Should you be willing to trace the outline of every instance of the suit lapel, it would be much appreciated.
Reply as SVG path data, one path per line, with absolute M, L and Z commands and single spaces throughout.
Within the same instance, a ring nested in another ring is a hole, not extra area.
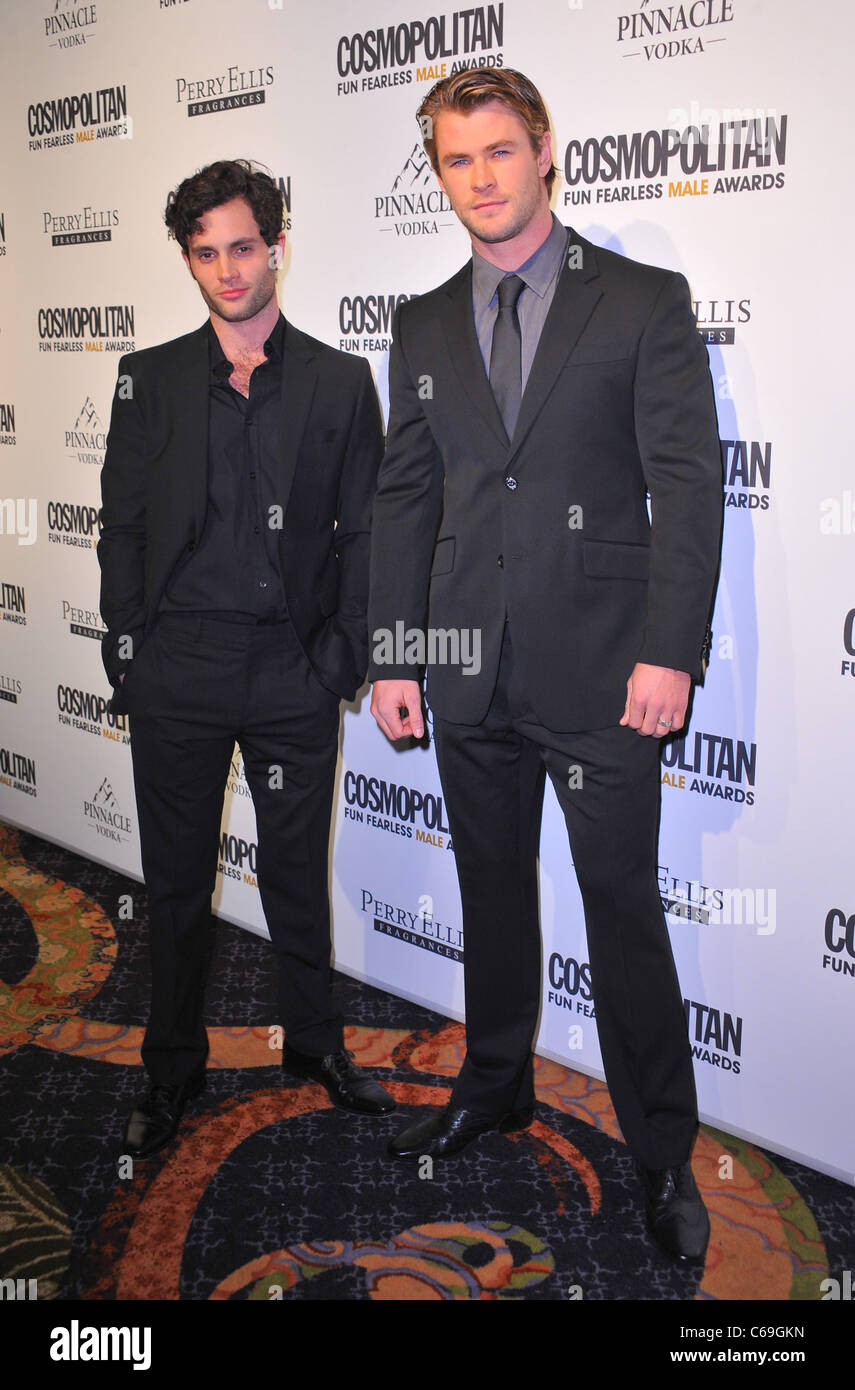
M 475 332 L 472 302 L 472 271 L 470 262 L 455 279 L 449 288 L 444 324 L 447 344 L 453 365 L 468 399 L 503 451 L 507 450 L 508 438 L 492 392 Z
M 511 444 L 508 463 L 514 458 L 534 424 L 603 292 L 600 285 L 596 249 L 592 244 L 577 237 L 571 232 L 571 245 L 582 245 L 583 268 L 573 270 L 565 260 L 541 335 L 523 395 L 516 427 Z
M 190 496 L 196 540 L 201 537 L 206 516 L 208 493 L 208 453 L 210 364 L 208 342 L 209 326 L 206 322 L 198 331 L 188 335 L 183 342 L 183 360 L 178 363 L 171 385 L 176 397 L 176 456 L 182 460 L 181 474 Z
M 281 504 L 284 508 L 287 504 L 296 468 L 302 436 L 309 416 L 318 378 L 316 351 L 310 340 L 286 320 L 283 359 L 280 425 L 280 466 Z

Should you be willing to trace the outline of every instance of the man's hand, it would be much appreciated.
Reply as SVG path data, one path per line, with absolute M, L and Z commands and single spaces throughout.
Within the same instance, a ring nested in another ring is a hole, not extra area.
M 373 686 L 371 711 L 379 725 L 391 742 L 409 736 L 422 739 L 424 732 L 424 723 L 422 715 L 421 689 L 418 682 L 398 679 L 376 680 Z M 402 715 L 401 709 L 407 711 Z
M 669 668 L 637 663 L 627 683 L 627 701 L 620 725 L 636 729 L 640 734 L 661 737 L 682 727 L 685 717 L 691 685 L 690 673 Z

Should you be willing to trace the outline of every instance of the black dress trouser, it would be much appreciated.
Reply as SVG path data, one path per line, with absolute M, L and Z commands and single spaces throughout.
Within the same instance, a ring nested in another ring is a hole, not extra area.
M 209 1048 L 203 1020 L 203 997 L 223 800 L 235 741 L 239 742 L 257 821 L 257 880 L 265 916 L 279 964 L 280 1019 L 291 1045 L 305 1054 L 322 1056 L 342 1047 L 342 1023 L 330 996 L 329 835 L 339 730 L 339 698 L 319 684 L 298 644 L 290 624 L 246 625 L 196 616 L 161 615 L 125 678 L 144 879 L 148 893 L 152 988 L 151 1012 L 142 1049 L 143 1061 L 153 1083 L 181 1084 L 204 1065 Z
M 541 991 L 541 946 L 538 907 L 537 864 L 545 770 L 549 775 L 564 814 L 584 907 L 599 1042 L 611 1098 L 628 1147 L 644 1168 L 664 1168 L 687 1161 L 697 1126 L 697 1106 L 691 1055 L 681 996 L 657 882 L 657 850 L 660 788 L 659 741 L 620 726 L 590 732 L 556 733 L 541 727 L 526 698 L 506 626 L 497 686 L 488 714 L 480 725 L 458 725 L 434 718 L 435 746 L 453 840 L 463 908 L 467 1053 L 453 1091 L 453 1104 L 494 1116 L 534 1101 L 531 1048 L 539 1014 Z

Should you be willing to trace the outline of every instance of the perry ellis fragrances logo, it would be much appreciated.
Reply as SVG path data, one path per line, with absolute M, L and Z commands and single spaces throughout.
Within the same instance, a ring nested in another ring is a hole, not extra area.
M 22 684 L 20 679 L 7 674 L 0 673 L 0 699 L 9 703 L 17 703 L 19 695 L 22 693 Z
M 97 209 L 87 204 L 82 209 L 58 213 L 44 210 L 41 215 L 43 234 L 50 237 L 50 244 L 55 247 L 111 241 L 113 228 L 119 225 L 118 209 Z
M 67 601 L 61 600 L 61 618 L 64 624 L 67 622 L 70 634 L 101 641 L 106 630 L 98 610 L 86 610 Z
M 667 196 L 722 195 L 752 191 L 766 191 L 784 186 L 788 116 L 756 112 L 729 119 L 672 125 L 665 128 L 570 140 L 565 148 L 564 169 L 567 186 L 564 204 L 589 204 L 592 199 L 591 185 L 596 185 L 596 202 L 636 201 Z M 642 180 L 668 179 L 667 185 Z
M 737 327 L 749 322 L 751 318 L 751 301 L 747 298 L 737 299 L 727 298 L 706 300 L 698 299 L 693 301 L 693 310 L 699 331 L 706 345 L 711 346 L 728 346 L 735 344 Z
M 336 61 L 338 76 L 337 92 L 340 96 L 416 82 L 434 82 L 457 71 L 470 68 L 503 66 L 503 56 L 500 51 L 504 36 L 504 4 L 498 3 L 424 18 L 341 36 L 337 42 Z
M 64 430 L 64 445 L 70 459 L 78 463 L 102 466 L 106 444 L 106 434 L 104 426 L 90 397 L 87 394 L 70 429 Z
M 134 350 L 135 309 L 131 304 L 118 305 L 88 305 L 39 308 L 37 315 L 37 326 L 40 352 L 60 351 L 129 352 Z
M 22 792 L 33 797 L 37 797 L 36 782 L 36 764 L 34 759 L 15 750 L 0 746 L 0 784 Z
M 30 137 L 28 148 L 32 151 L 102 139 L 127 136 L 129 128 L 127 121 L 127 93 L 124 84 L 65 96 L 50 98 L 30 104 L 27 109 L 27 126 Z
M 372 919 L 374 931 L 456 962 L 464 962 L 463 933 L 461 929 L 438 921 L 434 915 L 432 898 L 427 895 L 420 899 L 416 910 L 379 900 L 369 890 L 361 889 L 361 910 Z
M 200 79 L 176 78 L 176 99 L 179 104 L 186 103 L 188 117 L 197 116 L 262 104 L 266 101 L 266 89 L 274 84 L 274 69 L 272 65 L 244 70 L 234 64 L 223 74 Z
M 74 0 L 53 0 L 51 11 L 43 19 L 43 32 L 49 47 L 63 49 L 75 48 L 85 44 L 92 35 L 97 21 L 97 13 L 96 4 L 81 4 Z
M 724 735 L 694 731 L 683 737 L 665 741 L 659 757 L 664 770 L 661 781 L 664 786 L 747 805 L 754 805 L 757 749 L 755 743 L 748 743 Z
M 0 446 L 7 445 L 16 446 L 15 425 L 15 409 L 14 404 L 7 402 L 0 402 Z
M 617 42 L 622 46 L 622 58 L 644 57 L 646 62 L 700 54 L 706 51 L 705 47 L 724 42 L 728 35 L 724 27 L 734 21 L 733 0 L 689 0 L 690 3 L 655 6 L 648 0 L 642 0 L 638 11 L 620 14 L 617 19 Z
M 128 839 L 132 833 L 132 823 L 130 818 L 124 814 L 116 798 L 109 780 L 105 777 L 92 798 L 83 802 L 83 814 L 87 824 L 100 836 L 120 844 Z
M 26 603 L 24 586 L 4 581 L 0 583 L 0 620 L 26 626 Z
M 348 295 L 340 298 L 338 322 L 341 335 L 338 344 L 340 350 L 358 353 L 387 351 L 391 347 L 393 319 L 397 308 L 414 296 L 406 294 L 381 294 L 370 293 Z
M 441 227 L 454 225 L 451 204 L 437 184 L 428 157 L 420 143 L 416 142 L 392 184 L 391 192 L 374 196 L 374 218 L 386 224 L 381 226 L 382 231 L 394 231 L 398 237 L 438 233 Z M 438 222 L 437 214 L 443 214 Z

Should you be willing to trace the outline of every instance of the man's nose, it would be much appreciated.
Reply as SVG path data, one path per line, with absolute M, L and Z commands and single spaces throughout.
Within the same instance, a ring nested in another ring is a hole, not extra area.
M 494 175 L 487 160 L 481 157 L 476 157 L 472 162 L 470 176 L 472 189 L 477 190 L 486 188 L 494 182 Z

